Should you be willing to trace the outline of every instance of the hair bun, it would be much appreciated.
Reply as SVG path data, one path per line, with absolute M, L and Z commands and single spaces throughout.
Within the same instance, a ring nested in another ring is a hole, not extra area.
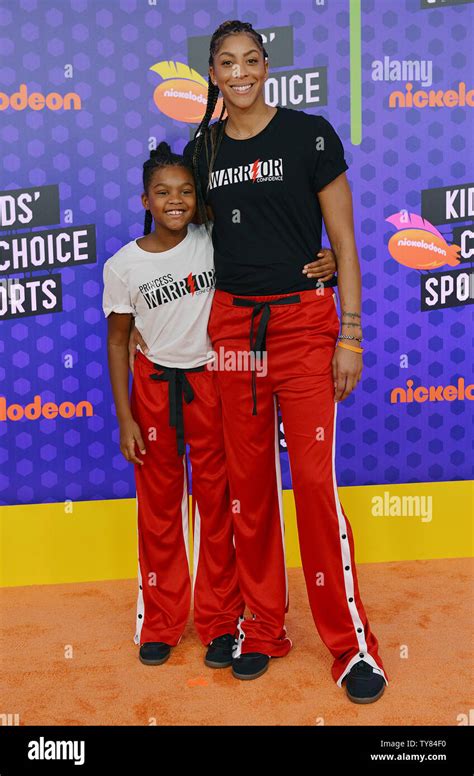
M 161 141 L 158 146 L 156 150 L 156 154 L 160 154 L 171 155 L 171 148 L 169 144 L 165 141 Z

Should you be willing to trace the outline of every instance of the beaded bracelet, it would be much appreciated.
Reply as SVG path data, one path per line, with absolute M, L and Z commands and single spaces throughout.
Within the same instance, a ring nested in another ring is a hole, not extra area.
M 348 335 L 339 335 L 339 339 L 340 339 L 356 340 L 360 342 L 362 341 L 362 338 L 352 336 Z

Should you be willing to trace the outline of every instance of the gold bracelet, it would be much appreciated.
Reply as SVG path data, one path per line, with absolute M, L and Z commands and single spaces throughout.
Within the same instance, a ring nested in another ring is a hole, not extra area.
M 357 353 L 361 353 L 363 352 L 363 348 L 361 348 L 343 343 L 345 342 L 338 341 L 337 344 L 339 347 L 350 350 Z

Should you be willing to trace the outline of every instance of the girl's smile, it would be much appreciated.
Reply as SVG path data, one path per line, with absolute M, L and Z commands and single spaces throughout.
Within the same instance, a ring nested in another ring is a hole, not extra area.
M 172 218 L 181 218 L 186 212 L 186 210 L 182 209 L 171 209 L 173 210 L 169 210 L 165 211 L 165 214 Z

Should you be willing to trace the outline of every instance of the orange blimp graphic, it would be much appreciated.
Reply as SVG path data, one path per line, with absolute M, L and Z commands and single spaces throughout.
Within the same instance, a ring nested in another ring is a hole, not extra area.
M 456 266 L 461 262 L 457 255 L 460 251 L 460 246 L 448 244 L 442 234 L 427 220 L 416 214 L 410 214 L 406 211 L 401 211 L 385 219 L 399 229 L 389 240 L 388 247 L 391 256 L 399 263 L 410 268 L 425 270 L 435 269 L 445 265 Z
M 156 106 L 163 114 L 173 119 L 187 123 L 200 123 L 206 110 L 208 89 L 208 83 L 198 72 L 184 63 L 172 61 L 164 61 L 155 64 L 149 69 L 160 75 L 163 80 L 154 90 L 153 98 Z M 223 105 L 222 96 L 217 101 L 212 118 L 219 118 Z

